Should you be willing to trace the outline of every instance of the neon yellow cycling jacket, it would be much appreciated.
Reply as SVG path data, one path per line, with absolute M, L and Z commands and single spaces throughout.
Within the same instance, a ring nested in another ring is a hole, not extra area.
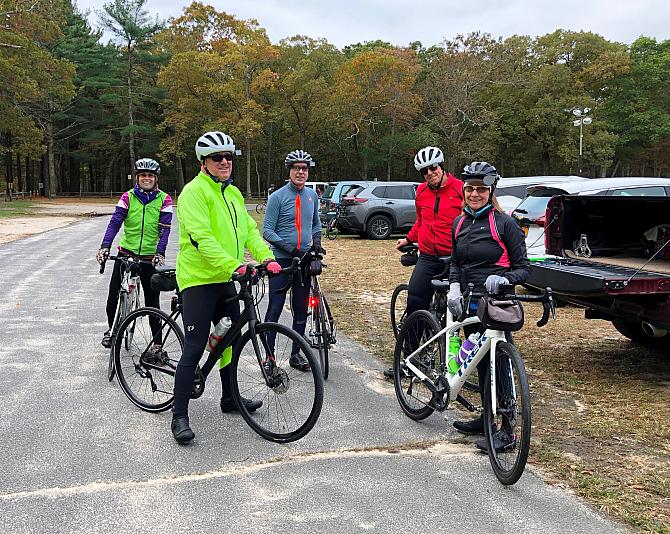
M 177 257 L 176 272 L 178 286 L 182 291 L 193 286 L 229 282 L 234 271 L 244 263 L 244 249 L 248 249 L 254 259 L 259 262 L 274 256 L 258 231 L 257 224 L 247 212 L 241 192 L 233 184 L 227 185 L 216 182 L 205 173 L 201 172 L 185 186 L 177 201 L 177 215 L 179 226 L 179 252 Z

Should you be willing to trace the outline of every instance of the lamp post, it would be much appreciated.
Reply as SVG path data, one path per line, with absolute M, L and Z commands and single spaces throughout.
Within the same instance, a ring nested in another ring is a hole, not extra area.
M 592 118 L 586 115 L 592 110 L 587 107 L 583 109 L 575 108 L 571 111 L 576 118 L 573 122 L 573 126 L 579 127 L 579 150 L 578 171 L 578 175 L 582 177 L 583 171 L 583 125 L 588 125 L 592 123 Z

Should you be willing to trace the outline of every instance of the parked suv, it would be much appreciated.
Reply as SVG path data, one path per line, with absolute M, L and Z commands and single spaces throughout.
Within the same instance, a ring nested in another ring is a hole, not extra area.
M 526 245 L 529 258 L 541 258 L 546 256 L 544 238 L 546 221 L 545 214 L 549 200 L 555 195 L 595 195 L 618 196 L 670 196 L 670 179 L 663 178 L 619 177 L 617 178 L 596 178 L 583 181 L 556 183 L 528 187 L 528 196 L 513 210 L 512 215 L 517 221 L 526 235 Z M 622 213 L 621 218 L 632 217 L 639 215 L 632 213 Z
M 341 200 L 338 226 L 345 232 L 366 235 L 371 239 L 379 240 L 388 238 L 392 232 L 401 231 L 408 231 L 414 223 L 416 217 L 415 202 L 417 183 L 411 182 L 372 182 L 350 190 Z
M 320 216 L 321 222 L 324 226 L 336 215 L 336 211 L 342 197 L 349 192 L 352 188 L 356 188 L 371 183 L 377 183 L 364 180 L 357 180 L 355 181 L 349 181 L 329 182 L 326 186 L 320 198 Z
M 587 178 L 576 176 L 529 176 L 527 177 L 504 177 L 500 179 L 496 187 L 495 195 L 502 209 L 507 213 L 511 213 L 527 195 L 527 187 L 534 185 L 546 185 L 552 183 L 582 181 L 588 180 Z

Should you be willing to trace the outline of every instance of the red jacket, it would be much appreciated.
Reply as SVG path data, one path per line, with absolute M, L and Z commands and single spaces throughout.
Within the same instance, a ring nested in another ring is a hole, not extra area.
M 454 219 L 462 213 L 463 194 L 462 192 L 463 182 L 448 173 L 444 173 L 446 178 L 438 192 L 429 188 L 425 182 L 418 186 L 415 203 L 416 207 L 416 220 L 414 225 L 407 236 L 408 241 L 418 244 L 419 252 L 436 256 L 450 255 L 452 251 L 452 226 Z

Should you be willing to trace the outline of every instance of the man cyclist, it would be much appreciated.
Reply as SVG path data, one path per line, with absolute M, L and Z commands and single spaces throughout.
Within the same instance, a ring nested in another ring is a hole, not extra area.
M 155 265 L 163 265 L 170 232 L 172 215 L 172 201 L 169 195 L 158 188 L 158 177 L 160 173 L 160 167 L 157 161 L 149 158 L 142 158 L 135 162 L 136 183 L 134 188 L 122 194 L 108 225 L 99 250 L 96 255 L 97 261 L 101 264 L 108 259 L 113 240 L 123 225 L 125 231 L 119 244 L 118 256 L 131 256 L 150 261 Z M 122 264 L 116 261 L 110 281 L 106 307 L 106 311 L 109 329 L 103 334 L 102 345 L 108 349 L 111 345 L 111 329 L 115 316 L 122 277 Z M 159 308 L 159 292 L 152 289 L 150 283 L 151 275 L 156 271 L 150 265 L 140 264 L 141 283 L 144 293 L 146 306 Z M 158 324 L 151 324 L 152 332 Z
M 397 240 L 396 248 L 417 242 L 420 254 L 409 283 L 406 313 L 408 317 L 413 311 L 429 308 L 433 293 L 431 282 L 433 277 L 444 271 L 444 265 L 438 257 L 451 255 L 452 241 L 451 230 L 454 219 L 461 214 L 463 201 L 462 182 L 444 170 L 444 154 L 438 147 L 427 146 L 418 151 L 414 159 L 414 167 L 427 180 L 418 186 L 416 196 L 416 221 L 406 238 Z M 393 378 L 393 367 L 384 371 L 386 377 Z
M 195 145 L 196 156 L 201 165 L 200 173 L 185 186 L 180 196 L 177 208 L 179 227 L 179 250 L 176 266 L 177 285 L 182 292 L 185 341 L 183 353 L 177 367 L 175 378 L 173 413 L 171 428 L 175 440 L 179 443 L 190 442 L 195 436 L 189 425 L 188 406 L 194 383 L 196 366 L 203 354 L 210 331 L 210 324 L 216 324 L 224 317 L 229 317 L 233 323 L 240 317 L 239 301 L 225 302 L 238 294 L 232 278 L 233 273 L 245 274 L 247 268 L 244 262 L 244 250 L 248 250 L 257 261 L 266 263 L 269 271 L 277 273 L 281 268 L 258 232 L 256 223 L 247 212 L 242 194 L 232 183 L 233 160 L 236 150 L 233 139 L 223 132 L 213 131 L 200 136 Z M 225 349 L 219 362 L 222 391 L 220 406 L 223 413 L 237 410 L 230 388 L 232 347 L 235 340 Z M 258 409 L 263 403 L 241 397 L 248 411 L 252 412 Z
M 285 165 L 289 170 L 289 182 L 269 197 L 263 227 L 263 236 L 269 243 L 279 264 L 283 267 L 288 267 L 294 257 L 302 257 L 312 249 L 321 254 L 326 252 L 321 245 L 321 225 L 319 215 L 319 203 L 316 191 L 305 186 L 308 176 L 310 167 L 315 165 L 312 156 L 303 150 L 298 149 L 291 152 L 285 157 Z M 292 290 L 293 330 L 304 337 L 307 318 L 309 287 L 309 278 L 297 271 L 293 276 Z M 264 321 L 277 322 L 280 318 L 286 294 L 276 292 L 287 285 L 286 274 L 269 280 L 269 302 Z M 291 366 L 305 372 L 310 370 L 309 363 L 298 347 L 293 347 L 293 354 L 288 361 Z

